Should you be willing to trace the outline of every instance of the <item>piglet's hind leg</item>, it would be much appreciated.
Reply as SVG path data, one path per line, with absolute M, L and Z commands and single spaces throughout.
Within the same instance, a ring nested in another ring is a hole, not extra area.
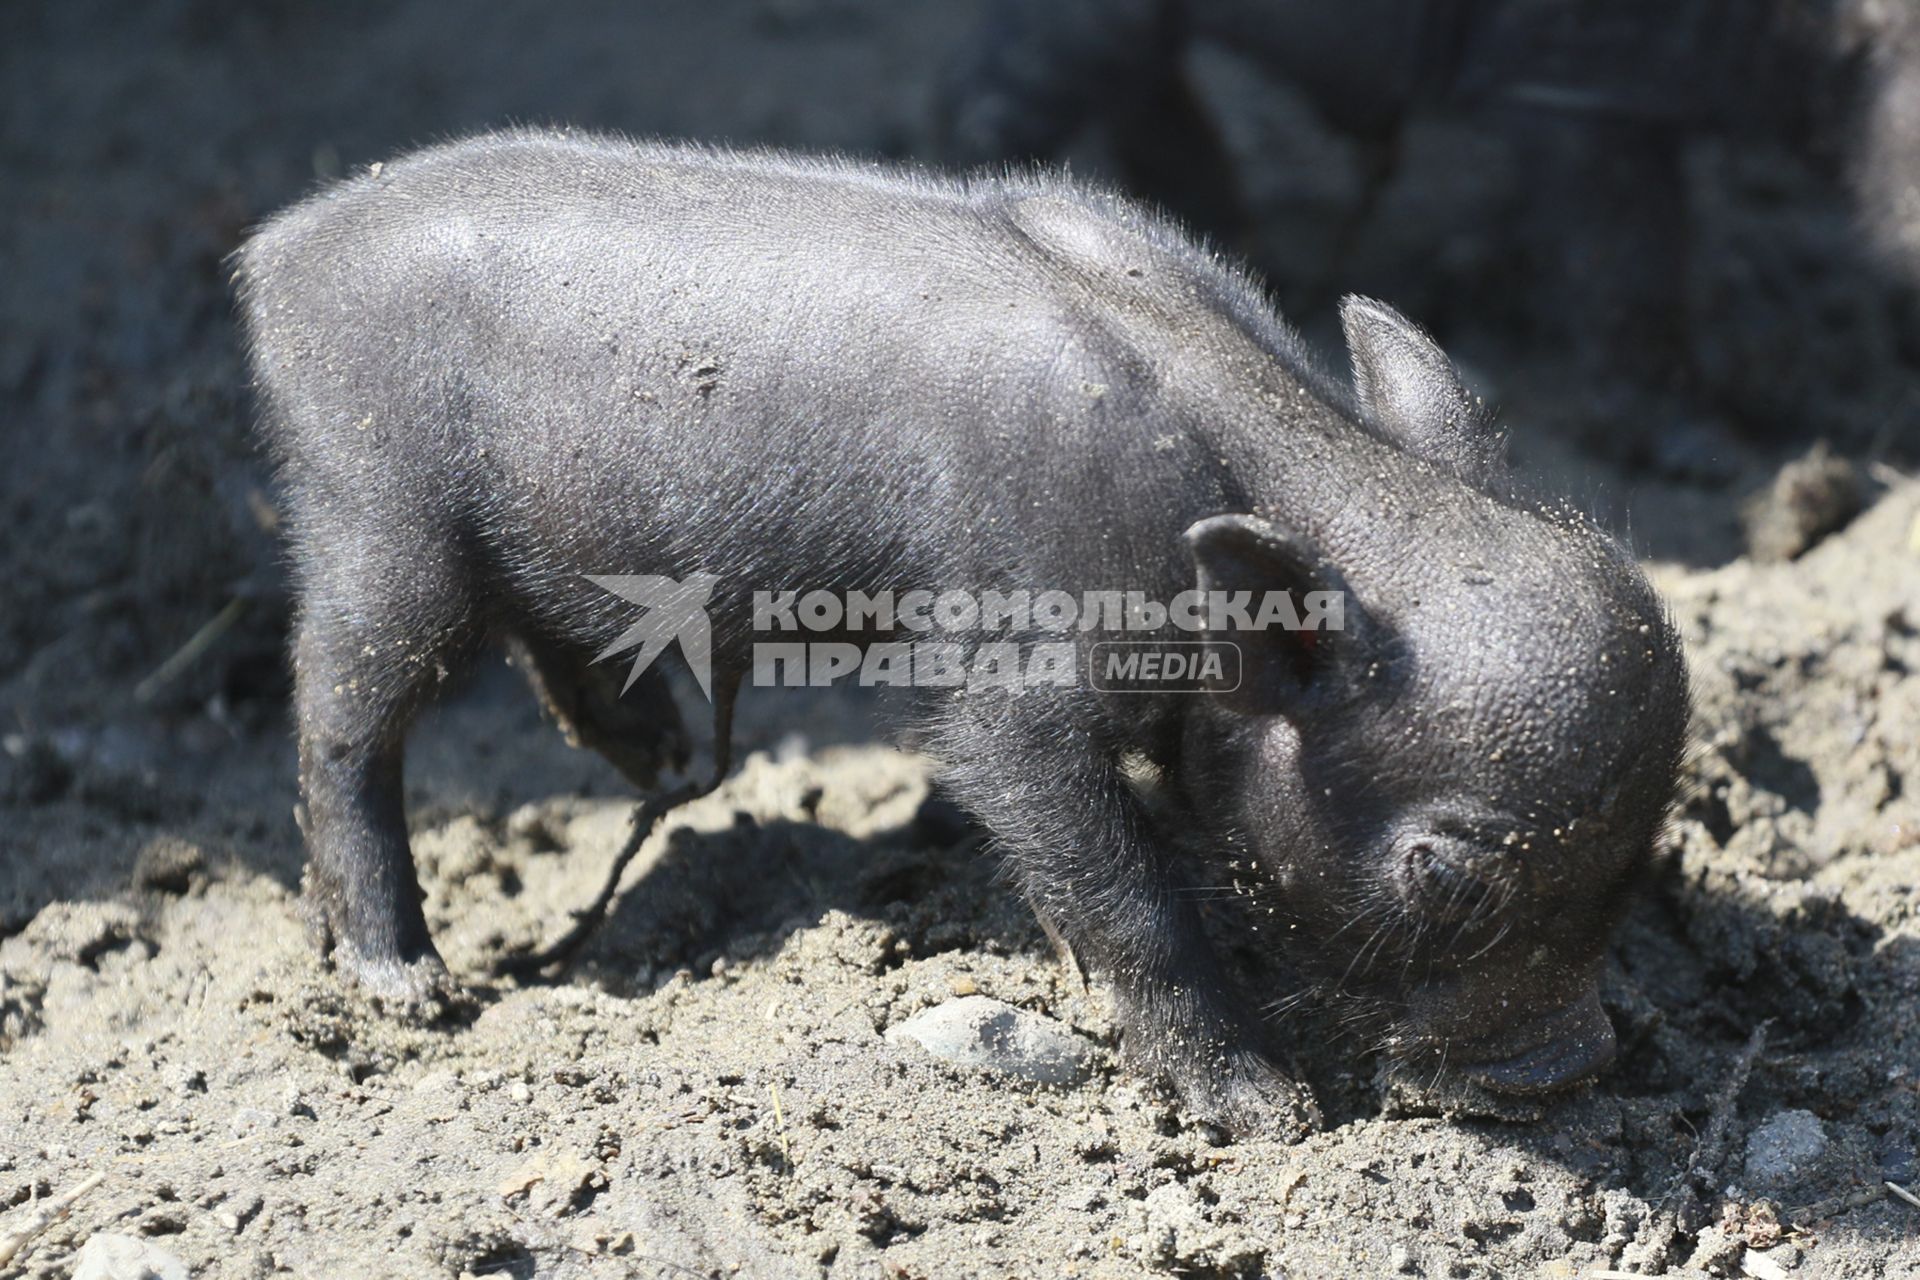
M 453 989 L 430 937 L 408 843 L 403 806 L 402 755 L 406 729 L 429 693 L 448 676 L 456 661 L 471 656 L 471 629 L 454 564 L 416 548 L 406 554 L 388 554 L 372 539 L 332 540 L 353 554 L 303 564 L 304 586 L 294 648 L 301 784 L 308 859 L 302 904 L 309 924 L 339 972 L 373 996 L 410 1006 L 436 1004 Z

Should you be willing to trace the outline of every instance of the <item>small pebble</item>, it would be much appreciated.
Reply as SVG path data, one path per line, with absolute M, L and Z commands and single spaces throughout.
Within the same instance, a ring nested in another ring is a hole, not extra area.
M 75 1260 L 73 1280 L 189 1280 L 189 1269 L 178 1257 L 144 1240 L 131 1236 L 97 1233 L 88 1239 Z
M 1793 1181 L 1825 1153 L 1829 1142 L 1822 1123 L 1813 1113 L 1800 1109 L 1788 1109 L 1776 1113 L 1750 1133 L 1746 1147 L 1745 1172 L 1748 1180 L 1761 1187 L 1776 1188 Z
M 272 1129 L 278 1125 L 280 1118 L 273 1113 L 260 1108 L 244 1107 L 235 1111 L 229 1119 L 230 1130 L 238 1137 L 257 1131 Z
M 886 1039 L 891 1043 L 913 1042 L 940 1059 L 960 1065 L 995 1070 L 1042 1083 L 1069 1084 L 1085 1078 L 1090 1044 L 1054 1020 L 984 996 L 973 995 L 945 1002 L 887 1030 Z

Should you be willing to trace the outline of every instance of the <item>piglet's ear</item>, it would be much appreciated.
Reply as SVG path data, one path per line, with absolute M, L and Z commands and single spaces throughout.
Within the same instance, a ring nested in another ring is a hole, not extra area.
M 1503 466 L 1504 442 L 1483 406 L 1465 387 L 1452 363 L 1433 340 L 1394 309 L 1371 299 L 1350 295 L 1341 303 L 1341 321 L 1351 355 L 1355 394 L 1361 410 L 1410 452 L 1475 478 L 1484 478 Z
M 1251 515 L 1231 514 L 1206 518 L 1192 525 L 1183 536 L 1195 566 L 1196 586 L 1208 602 L 1206 640 L 1220 647 L 1224 660 L 1207 690 L 1229 708 L 1249 715 L 1286 715 L 1301 711 L 1325 682 L 1327 667 L 1339 658 L 1359 617 L 1342 576 L 1302 539 L 1270 521 Z M 1240 610 L 1221 607 L 1237 602 Z

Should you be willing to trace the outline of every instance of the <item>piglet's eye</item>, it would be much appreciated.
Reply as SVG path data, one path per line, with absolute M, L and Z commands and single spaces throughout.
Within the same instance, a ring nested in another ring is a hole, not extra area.
M 1486 896 L 1488 885 L 1476 872 L 1474 850 L 1464 843 L 1440 836 L 1413 839 L 1404 847 L 1399 871 L 1402 891 L 1408 899 L 1410 907 L 1426 918 L 1444 920 L 1459 919 L 1470 915 Z
M 1457 887 L 1468 878 L 1463 869 L 1440 848 L 1430 841 L 1420 841 L 1413 844 L 1408 852 L 1413 873 L 1428 887 Z

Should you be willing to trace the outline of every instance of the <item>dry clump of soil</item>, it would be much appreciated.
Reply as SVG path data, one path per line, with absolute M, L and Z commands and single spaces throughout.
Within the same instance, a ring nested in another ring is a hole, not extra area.
M 1881 1186 L 1916 1181 L 1920 834 L 1920 487 L 1909 483 L 1795 562 L 1658 571 L 1694 658 L 1699 722 L 1689 790 L 1653 880 L 1616 946 L 1606 997 L 1624 1043 L 1620 1065 L 1595 1089 L 1527 1111 L 1401 1081 L 1307 1013 L 1291 1029 L 1331 1125 L 1299 1145 L 1228 1140 L 1116 1066 L 1107 1007 L 1058 962 L 966 827 L 928 801 L 929 762 L 871 743 L 847 711 L 822 703 L 801 718 L 832 747 L 779 738 L 777 707 L 748 719 L 755 752 L 719 793 L 677 813 L 632 871 L 616 915 L 574 974 L 553 985 L 489 984 L 487 960 L 555 931 L 565 909 L 588 899 L 629 811 L 605 769 L 540 727 L 530 697 L 487 680 L 422 729 L 411 799 L 430 917 L 451 964 L 479 988 L 475 1005 L 440 1026 L 405 1026 L 339 989 L 312 957 L 297 921 L 289 750 L 272 738 L 153 730 L 61 755 L 60 778 L 20 774 L 0 917 L 0 1210 L 0 1232 L 35 1199 L 107 1175 L 23 1256 L 27 1276 L 60 1276 L 95 1232 L 139 1236 L 206 1275 L 1286 1275 L 1583 1276 L 1598 1268 L 1723 1276 L 1770 1264 L 1793 1276 L 1893 1276 L 1920 1266 L 1916 1211 Z M 884 1032 L 922 1010 L 975 993 L 1044 1015 L 1086 1040 L 1092 1073 L 1064 1088 L 949 1064 Z

